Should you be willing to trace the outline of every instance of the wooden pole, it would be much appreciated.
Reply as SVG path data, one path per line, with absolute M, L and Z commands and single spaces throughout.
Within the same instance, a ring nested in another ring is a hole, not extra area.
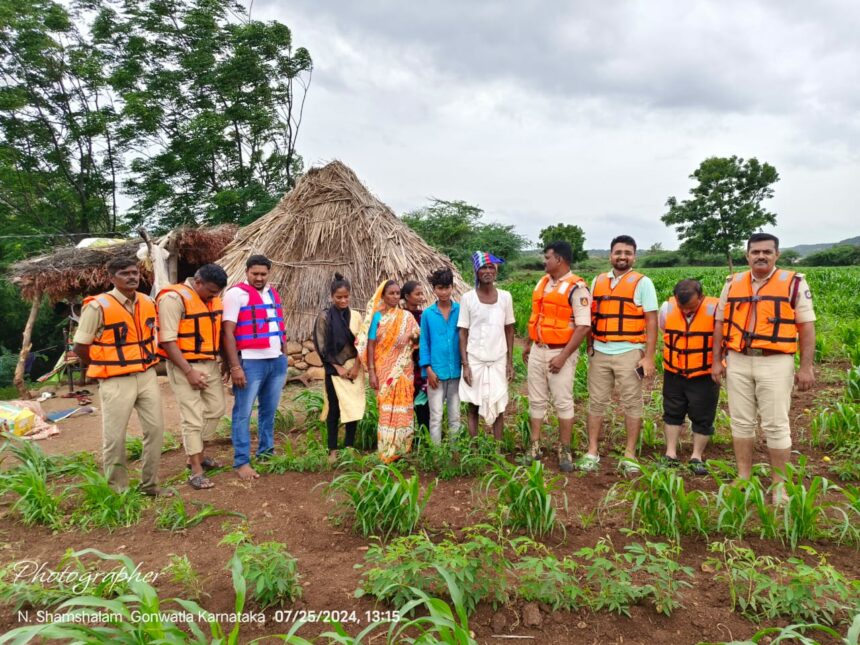
M 31 340 L 33 328 L 37 317 L 41 301 L 41 291 L 37 291 L 34 296 L 29 316 L 24 329 L 22 347 L 16 367 L 14 375 L 13 382 L 19 393 L 21 399 L 30 399 L 31 395 L 24 381 L 24 373 L 26 361 L 32 346 Z

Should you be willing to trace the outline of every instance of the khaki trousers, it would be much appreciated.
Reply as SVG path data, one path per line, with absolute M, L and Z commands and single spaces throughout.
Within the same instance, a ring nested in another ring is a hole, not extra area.
M 787 449 L 792 446 L 789 416 L 794 377 L 794 354 L 762 356 L 751 356 L 728 350 L 726 357 L 726 380 L 732 435 L 739 438 L 755 438 L 759 418 L 769 449 Z
M 133 409 L 137 411 L 143 435 L 143 445 L 141 487 L 144 491 L 156 489 L 158 482 L 158 468 L 160 462 L 164 428 L 161 399 L 155 369 L 151 368 L 143 372 L 108 378 L 100 381 L 99 390 L 102 411 L 103 433 L 103 463 L 106 476 L 112 488 L 122 490 L 128 487 L 128 475 L 126 451 L 126 431 Z
M 211 439 L 220 419 L 224 415 L 226 407 L 224 389 L 221 382 L 218 362 L 213 360 L 191 363 L 192 367 L 206 376 L 208 387 L 203 390 L 193 389 L 182 371 L 171 363 L 166 364 L 170 386 L 179 404 L 183 445 L 187 456 L 200 454 L 204 448 L 204 440 Z
M 551 373 L 549 366 L 550 361 L 562 352 L 564 348 L 557 348 L 553 349 L 534 343 L 529 354 L 527 379 L 530 414 L 532 418 L 544 419 L 551 399 L 554 404 L 559 419 L 572 419 L 574 415 L 573 383 L 578 357 L 578 351 L 570 355 L 559 372 Z
M 636 369 L 643 355 L 641 350 L 632 350 L 619 354 L 607 354 L 596 350 L 589 358 L 588 372 L 589 414 L 596 416 L 603 416 L 611 402 L 613 390 L 617 385 L 624 415 L 631 418 L 642 418 L 644 411 L 642 381 L 637 374 Z

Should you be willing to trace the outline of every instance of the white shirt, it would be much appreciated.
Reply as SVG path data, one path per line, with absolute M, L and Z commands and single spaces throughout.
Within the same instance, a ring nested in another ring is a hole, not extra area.
M 460 310 L 457 327 L 469 330 L 467 354 L 481 362 L 496 362 L 507 355 L 507 345 L 505 335 L 505 326 L 515 324 L 511 293 L 497 288 L 498 297 L 496 303 L 492 304 L 481 303 L 474 289 L 464 294 L 460 302 Z
M 241 307 L 247 306 L 249 302 L 249 294 L 239 287 L 231 287 L 226 291 L 222 300 L 223 304 L 223 321 L 237 323 Z M 241 355 L 243 359 L 265 359 L 278 358 L 282 353 L 282 344 L 280 336 L 276 334 L 269 337 L 270 347 L 265 349 L 241 349 Z M 259 292 L 264 304 L 274 304 L 274 300 L 268 283 L 263 291 Z M 274 321 L 269 321 L 269 332 L 279 332 L 278 323 Z M 242 284 L 248 284 L 246 280 Z

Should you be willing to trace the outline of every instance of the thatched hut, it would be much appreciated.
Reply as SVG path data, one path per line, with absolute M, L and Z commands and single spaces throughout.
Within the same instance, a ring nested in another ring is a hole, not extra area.
M 180 228 L 153 242 L 143 237 L 121 241 L 105 246 L 79 247 L 60 247 L 50 253 L 15 263 L 8 270 L 7 279 L 19 288 L 23 298 L 33 303 L 23 336 L 23 342 L 14 382 L 23 398 L 28 398 L 29 394 L 24 383 L 24 363 L 31 346 L 31 334 L 41 301 L 45 295 L 52 302 L 64 300 L 71 302 L 80 301 L 83 297 L 96 294 L 110 288 L 110 281 L 105 266 L 113 257 L 134 256 L 142 243 L 159 245 L 170 254 L 167 264 L 168 281 L 175 282 L 193 274 L 200 266 L 217 260 L 237 232 L 236 225 L 224 225 L 212 228 Z M 141 291 L 147 291 L 153 279 L 151 267 L 143 261 L 140 266 L 142 275 Z
M 31 302 L 46 296 L 53 302 L 78 299 L 84 296 L 96 294 L 110 288 L 110 282 L 105 266 L 113 257 L 134 256 L 144 239 L 139 237 L 108 245 L 83 248 L 73 247 L 60 247 L 49 253 L 15 263 L 8 270 L 8 280 L 19 288 L 23 298 Z M 179 228 L 156 240 L 153 244 L 162 244 L 170 256 L 168 266 L 171 281 L 182 280 L 204 264 L 216 261 L 235 235 L 238 227 L 231 224 L 208 228 Z M 152 279 L 151 268 L 141 262 L 142 279 L 148 284 Z
M 232 284 L 244 279 L 246 259 L 253 254 L 265 254 L 273 263 L 270 280 L 279 291 L 284 302 L 285 321 L 289 336 L 294 342 L 310 338 L 315 318 L 329 300 L 329 286 L 335 272 L 340 272 L 352 282 L 352 307 L 362 310 L 382 279 L 392 279 L 397 281 L 418 280 L 430 295 L 427 278 L 432 271 L 443 266 L 450 267 L 455 275 L 455 295 L 461 295 L 467 288 L 451 260 L 430 246 L 398 218 L 389 207 L 369 192 L 352 170 L 338 160 L 321 167 L 310 169 L 272 211 L 238 232 L 219 263 L 225 268 Z

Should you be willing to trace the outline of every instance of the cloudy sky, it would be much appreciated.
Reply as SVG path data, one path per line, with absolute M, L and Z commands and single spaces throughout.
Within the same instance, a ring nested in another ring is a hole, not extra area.
M 688 177 L 705 157 L 738 155 L 772 163 L 781 176 L 769 205 L 779 216 L 776 231 L 785 245 L 838 240 L 860 234 L 860 20 L 858 0 L 776 0 L 668 1 L 436 0 L 432 2 L 289 0 L 254 0 L 254 19 L 277 19 L 292 28 L 296 44 L 309 48 L 315 66 L 298 145 L 307 163 L 318 164 L 337 158 L 351 166 L 374 193 L 399 213 L 426 205 L 429 198 L 461 199 L 484 208 L 487 219 L 512 224 L 533 241 L 542 227 L 559 222 L 579 224 L 586 232 L 587 248 L 604 248 L 615 233 L 633 234 L 643 248 L 660 241 L 666 249 L 678 246 L 675 234 L 660 222 L 668 195 L 684 198 L 692 184 Z

